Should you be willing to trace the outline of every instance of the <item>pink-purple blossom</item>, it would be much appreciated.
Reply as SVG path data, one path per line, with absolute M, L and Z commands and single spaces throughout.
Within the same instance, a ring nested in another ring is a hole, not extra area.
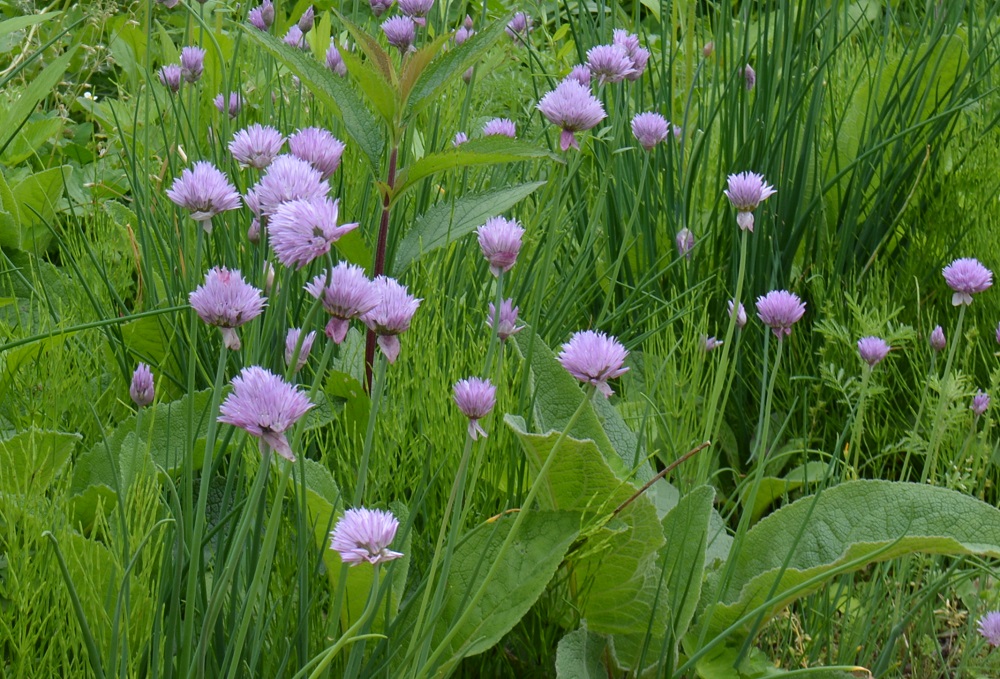
M 283 38 L 283 42 L 289 46 L 303 50 L 308 50 L 308 45 L 304 33 L 297 24 L 292 24 Z
M 550 122 L 562 128 L 560 147 L 564 152 L 571 148 L 579 149 L 579 145 L 575 137 L 575 132 L 591 129 L 607 116 L 602 105 L 593 95 L 590 89 L 571 79 L 566 79 L 542 98 L 537 107 Z
M 989 394 L 978 389 L 977 392 L 973 398 L 970 408 L 977 417 L 983 415 L 990 405 L 990 399 Z
M 214 216 L 224 211 L 238 209 L 241 204 L 240 197 L 226 176 L 211 163 L 206 161 L 198 161 L 190 168 L 185 168 L 166 193 L 169 199 L 177 205 L 190 211 L 192 217 L 195 221 L 200 222 L 207 233 L 211 233 L 212 227 L 211 221 Z
M 452 143 L 453 147 L 457 148 L 462 144 L 468 141 L 468 137 L 465 133 L 460 131 L 456 133 Z
M 292 462 L 295 458 L 285 434 L 313 405 L 306 394 L 269 371 L 258 366 L 245 367 L 232 381 L 232 390 L 220 406 L 218 421 L 235 426 L 258 438 L 262 455 L 269 448 Z
M 702 335 L 702 344 L 703 348 L 706 352 L 710 352 L 721 346 L 724 342 L 720 340 L 713 336 Z
M 677 234 L 675 238 L 676 245 L 679 255 L 679 256 L 689 259 L 690 261 L 695 244 L 695 239 L 693 234 L 688 228 L 682 228 Z
M 227 113 L 231 119 L 236 118 L 242 109 L 243 101 L 242 97 L 239 92 L 231 92 L 228 97 L 228 102 L 223 93 L 217 94 L 213 101 L 216 108 L 220 113 Z
M 378 17 L 390 8 L 396 0 L 370 0 L 370 6 L 376 17 Z
M 636 115 L 632 121 L 632 128 L 633 134 L 646 151 L 650 151 L 659 143 L 665 140 L 670 133 L 669 123 L 661 114 L 654 112 L 644 112 Z
M 724 192 L 732 205 L 737 211 L 737 222 L 741 229 L 753 232 L 754 222 L 753 212 L 760 203 L 776 193 L 772 186 L 765 183 L 762 175 L 750 172 L 728 175 L 728 188 Z
M 305 290 L 315 298 L 320 299 L 325 310 L 331 317 L 325 329 L 326 335 L 339 345 L 345 339 L 351 319 L 358 318 L 374 309 L 380 298 L 379 292 L 368 278 L 361 267 L 341 261 L 328 272 L 317 276 L 305 286 Z
M 516 127 L 514 122 L 506 118 L 495 118 L 486 122 L 481 130 L 484 137 L 493 136 L 504 136 L 514 139 L 516 136 Z
M 975 258 L 959 258 L 944 268 L 942 272 L 947 284 L 954 292 L 951 303 L 955 306 L 972 304 L 972 295 L 986 291 L 992 284 L 992 272 L 984 266 Z
M 297 23 L 298 28 L 302 31 L 303 34 L 307 33 L 313 28 L 315 15 L 315 11 L 313 6 L 309 6 L 300 17 Z
M 587 50 L 587 61 L 586 65 L 592 76 L 596 78 L 599 85 L 620 82 L 633 72 L 633 63 L 624 48 L 618 45 L 599 45 Z
M 526 36 L 531 30 L 532 21 L 529 15 L 523 12 L 517 12 L 505 28 L 505 32 L 516 42 L 522 44 L 526 44 Z
M 316 335 L 315 331 L 309 332 L 303 339 L 296 359 L 295 350 L 299 343 L 302 332 L 300 328 L 290 328 L 286 335 L 284 358 L 287 366 L 291 366 L 294 359 L 295 362 L 294 371 L 296 374 L 303 368 L 307 361 L 313 346 Z
M 309 127 L 300 130 L 289 137 L 289 147 L 292 155 L 311 164 L 321 175 L 322 180 L 327 180 L 339 167 L 346 145 L 326 130 L 318 127 Z
M 195 46 L 186 46 L 182 48 L 180 58 L 181 71 L 183 79 L 190 83 L 194 83 L 199 80 L 203 72 L 204 60 L 206 53 L 205 49 Z
M 433 5 L 433 0 L 398 0 L 398 5 L 401 12 L 412 19 L 416 25 L 422 26 L 426 26 L 426 17 Z
M 589 68 L 585 64 L 575 65 L 566 78 L 574 80 L 583 86 L 589 88 L 592 80 L 592 74 Z
M 460 380 L 453 386 L 454 400 L 460 411 L 469 419 L 468 434 L 473 441 L 477 440 L 480 436 L 484 438 L 488 435 L 478 422 L 491 412 L 495 405 L 496 401 L 495 397 L 496 389 L 489 380 L 475 377 Z
M 736 322 L 737 327 L 741 329 L 746 325 L 748 319 L 744 305 L 740 302 L 737 307 Z M 729 317 L 732 317 L 734 304 L 734 300 L 730 300 L 727 304 Z
M 265 0 L 262 4 L 248 12 L 248 19 L 249 23 L 259 30 L 264 31 L 268 30 L 274 20 L 274 8 L 271 0 Z
M 182 69 L 180 65 L 174 64 L 169 64 L 164 66 L 159 70 L 158 75 L 161 84 L 169 89 L 172 93 L 176 93 L 180 88 L 182 77 Z
M 141 408 L 150 404 L 154 399 L 154 382 L 152 372 L 147 364 L 140 362 L 134 372 L 130 386 L 129 392 L 131 398 L 137 407 Z
M 756 81 L 756 74 L 754 69 L 748 63 L 743 69 L 742 73 L 746 90 L 751 90 L 754 88 Z
M 574 377 L 582 382 L 594 385 L 597 391 L 607 398 L 614 393 L 608 384 L 608 380 L 616 378 L 628 371 L 629 367 L 623 367 L 624 362 L 629 353 L 617 339 L 602 332 L 590 331 L 581 331 L 574 334 L 567 343 L 563 344 L 558 359 L 562 366 Z
M 339 200 L 331 200 L 327 197 L 288 201 L 280 204 L 270 219 L 268 226 L 270 243 L 278 259 L 283 265 L 300 269 L 316 259 L 328 253 L 332 244 L 348 232 L 358 227 L 358 223 L 338 225 L 339 211 Z
M 378 294 L 378 303 L 369 311 L 361 316 L 361 320 L 376 334 L 378 345 L 390 363 L 394 363 L 400 352 L 399 334 L 408 330 L 413 316 L 422 300 L 414 297 L 408 293 L 407 288 L 393 279 L 385 276 L 377 276 L 371 284 Z
M 630 33 L 623 29 L 615 29 L 613 32 L 613 44 L 622 47 L 626 52 L 632 64 L 632 68 L 626 76 L 628 80 L 634 81 L 639 79 L 646 68 L 650 55 L 649 51 L 640 46 L 638 36 Z
M 458 28 L 453 38 L 456 46 L 462 44 L 476 33 L 473 29 L 474 25 L 471 16 L 467 15 L 462 25 Z
M 415 23 L 410 17 L 404 16 L 394 16 L 382 23 L 381 27 L 389 44 L 398 48 L 401 54 L 407 52 L 413 45 L 415 38 Z
M 269 216 L 275 212 L 280 204 L 284 202 L 299 199 L 321 198 L 327 194 L 329 187 L 322 179 L 321 173 L 309 163 L 294 156 L 288 154 L 277 156 L 268 167 L 264 175 L 251 191 L 252 195 L 247 196 L 248 206 L 253 200 L 258 207 L 259 214 Z
M 337 75 L 342 77 L 347 75 L 347 69 L 346 65 L 334 39 L 331 39 L 331 43 L 325 55 L 325 61 L 327 68 Z
M 876 336 L 867 336 L 860 339 L 857 344 L 860 357 L 872 368 L 886 358 L 890 350 L 889 346 L 884 339 Z
M 395 537 L 398 527 L 398 520 L 388 511 L 366 509 L 362 507 L 348 509 L 330 534 L 331 542 L 330 548 L 339 554 L 342 562 L 352 566 L 367 562 L 376 565 L 402 557 L 404 554 L 388 549 Z
M 992 647 L 1000 647 L 1000 611 L 993 611 L 985 614 L 978 622 L 978 631 Z
M 230 270 L 224 267 L 215 267 L 206 273 L 205 282 L 189 294 L 189 302 L 199 316 L 206 324 L 220 328 L 226 347 L 235 351 L 240 349 L 241 343 L 235 329 L 251 320 L 262 313 L 266 300 L 259 289 L 245 282 L 239 270 Z
M 278 130 L 269 126 L 264 126 L 256 123 L 236 132 L 228 147 L 235 160 L 243 167 L 252 167 L 259 170 L 266 168 L 280 152 L 285 139 Z
M 513 305 L 513 301 L 510 297 L 502 301 L 500 307 L 499 318 L 497 321 L 497 312 L 493 303 L 489 303 L 489 313 L 487 317 L 487 325 L 492 329 L 496 323 L 496 330 L 497 336 L 501 341 L 505 341 L 511 336 L 522 330 L 524 326 L 517 326 L 519 308 Z
M 938 325 L 932 330 L 929 340 L 930 345 L 935 352 L 941 352 L 946 346 L 946 339 L 942 326 Z
M 497 277 L 502 273 L 508 271 L 514 266 L 521 247 L 524 230 L 516 220 L 508 220 L 499 216 L 488 219 L 486 223 L 477 230 L 478 241 L 483 254 L 489 263 L 491 273 Z
M 779 341 L 791 334 L 791 326 L 801 319 L 805 312 L 805 305 L 796 294 L 783 290 L 774 290 L 758 298 L 756 302 L 758 316 L 764 324 L 770 327 Z

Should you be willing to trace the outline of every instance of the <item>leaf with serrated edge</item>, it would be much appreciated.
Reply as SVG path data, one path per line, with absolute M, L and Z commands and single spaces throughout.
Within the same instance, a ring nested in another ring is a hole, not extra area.
M 439 52 L 444 43 L 451 38 L 450 34 L 446 33 L 439 36 L 434 40 L 408 56 L 404 61 L 399 80 L 401 101 L 405 104 L 417 80 Z
M 375 66 L 387 84 L 395 88 L 398 83 L 395 68 L 389 55 L 372 36 L 338 12 L 334 11 L 361 50 Z
M 350 74 L 367 99 L 382 118 L 387 127 L 393 124 L 396 110 L 396 97 L 392 88 L 380 74 L 370 65 L 371 61 L 364 61 L 346 49 L 342 54 L 342 59 Z

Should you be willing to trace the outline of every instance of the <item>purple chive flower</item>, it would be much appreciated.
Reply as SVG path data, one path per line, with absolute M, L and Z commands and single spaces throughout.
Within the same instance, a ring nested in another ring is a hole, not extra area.
M 325 181 L 334 173 L 339 166 L 346 145 L 325 129 L 317 127 L 309 127 L 300 130 L 289 137 L 289 145 L 292 155 L 311 164 L 317 170 L 321 173 L 321 178 Z
M 531 19 L 529 15 L 523 12 L 517 12 L 504 30 L 516 43 L 526 44 L 525 38 L 531 30 Z
M 258 170 L 266 168 L 280 152 L 285 139 L 276 128 L 255 123 L 244 129 L 236 132 L 228 147 L 235 160 L 243 167 L 252 167 Z
M 977 417 L 983 415 L 989 406 L 990 404 L 990 399 L 989 395 L 981 390 L 977 390 L 976 394 L 973 398 L 970 408 Z
M 377 18 L 379 16 L 389 9 L 390 9 L 395 0 L 370 0 L 370 7 Z
M 229 117 L 233 119 L 237 117 L 242 107 L 243 101 L 239 92 L 230 92 L 228 99 L 228 103 L 222 93 L 216 95 L 213 101 L 214 105 L 220 113 L 228 112 Z
M 676 234 L 676 245 L 678 250 L 679 256 L 684 257 L 690 260 L 692 251 L 695 245 L 695 239 L 693 234 L 688 228 L 683 228 Z
M 468 433 L 473 442 L 481 436 L 486 439 L 487 434 L 478 421 L 491 412 L 495 405 L 496 401 L 495 397 L 496 389 L 489 380 L 473 377 L 468 379 L 460 380 L 454 384 L 454 400 L 461 412 L 469 419 Z
M 987 641 L 991 646 L 1000 647 L 1000 611 L 992 611 L 984 615 L 978 622 L 978 631 Z
M 946 347 L 946 338 L 943 330 L 941 326 L 937 325 L 932 332 L 929 339 L 929 343 L 935 352 L 940 352 Z
M 295 362 L 294 372 L 298 372 L 303 368 L 307 361 L 312 348 L 316 335 L 315 330 L 306 335 L 302 342 L 298 356 Z M 291 366 L 294 356 L 296 347 L 301 336 L 301 329 L 297 328 L 290 328 L 286 336 L 285 347 L 285 359 L 286 365 Z
M 366 562 L 374 565 L 400 558 L 403 554 L 388 549 L 394 538 L 398 528 L 398 520 L 388 511 L 366 509 L 362 507 L 348 509 L 330 534 L 331 542 L 331 549 L 338 552 L 342 562 L 352 566 Z
M 573 80 L 563 80 L 557 87 L 542 98 L 537 107 L 550 122 L 561 127 L 560 147 L 563 152 L 571 148 L 579 149 L 579 145 L 575 137 L 575 132 L 591 129 L 607 116 L 602 105 L 592 94 L 590 89 Z
M 193 219 L 201 224 L 207 233 L 211 233 L 212 227 L 211 218 L 222 212 L 239 208 L 241 203 L 239 195 L 223 173 L 208 161 L 198 161 L 190 168 L 185 169 L 166 192 L 169 199 L 177 205 L 190 211 Z
M 601 332 L 589 331 L 581 331 L 574 334 L 567 343 L 562 345 L 562 349 L 557 358 L 563 367 L 574 377 L 582 382 L 594 385 L 597 391 L 607 398 L 614 393 L 607 383 L 611 379 L 616 378 L 630 370 L 622 365 L 629 352 L 616 339 Z
M 805 310 L 805 305 L 798 296 L 793 293 L 783 290 L 774 290 L 758 298 L 756 304 L 758 316 L 766 325 L 770 327 L 779 341 L 791 334 L 791 326 L 803 317 Z
M 159 70 L 158 74 L 161 84 L 169 89 L 172 93 L 176 93 L 180 88 L 182 76 L 182 67 L 176 64 L 170 64 L 164 66 Z
M 524 230 L 516 220 L 508 220 L 502 217 L 493 217 L 477 230 L 478 241 L 484 256 L 489 263 L 491 273 L 498 278 L 501 273 L 508 271 L 514 266 L 521 247 Z
M 290 46 L 304 50 L 308 49 L 308 45 L 304 34 L 300 27 L 296 24 L 292 24 L 283 38 L 284 43 Z
M 241 344 L 235 329 L 262 313 L 266 300 L 262 295 L 260 290 L 245 282 L 238 270 L 229 270 L 224 267 L 215 267 L 207 272 L 204 284 L 189 294 L 189 302 L 203 321 L 208 324 L 220 328 L 226 347 L 235 351 L 240 349 Z
M 743 304 L 739 303 L 737 308 L 736 323 L 737 327 L 741 329 L 744 328 L 748 320 L 745 308 Z M 730 317 L 732 316 L 734 304 L 734 300 L 730 300 L 727 304 L 728 308 L 728 313 Z
M 398 48 L 401 54 L 407 52 L 413 45 L 415 38 L 415 23 L 411 18 L 404 16 L 394 16 L 382 23 L 381 27 L 389 44 Z
M 589 88 L 592 80 L 592 73 L 585 63 L 574 67 L 567 76 L 566 79 L 574 80 L 583 86 Z
M 332 39 L 325 56 L 325 61 L 327 68 L 337 75 L 343 77 L 347 75 L 347 68 L 334 39 Z
M 889 346 L 882 338 L 874 336 L 868 336 L 860 339 L 857 344 L 858 350 L 862 359 L 872 368 L 886 358 L 890 350 Z
M 741 229 L 753 232 L 754 221 L 753 212 L 760 203 L 776 193 L 772 186 L 765 183 L 762 175 L 751 172 L 728 175 L 728 188 L 724 192 L 734 208 L 738 211 L 737 222 Z
M 166 9 L 172 9 L 178 5 L 180 0 L 157 0 L 158 4 L 162 4 Z
M 269 449 L 294 462 L 295 458 L 284 432 L 291 427 L 313 406 L 306 394 L 269 371 L 258 366 L 245 367 L 232 381 L 232 390 L 220 406 L 218 421 L 235 426 L 258 438 L 262 455 Z
M 598 45 L 587 51 L 587 61 L 586 65 L 592 76 L 596 77 L 599 85 L 619 82 L 633 72 L 633 63 L 624 49 L 618 45 Z
M 625 50 L 632 64 L 632 68 L 630 73 L 625 76 L 629 80 L 634 81 L 639 79 L 647 66 L 650 55 L 648 51 L 640 46 L 638 36 L 630 33 L 622 29 L 615 29 L 613 32 L 613 44 L 619 46 Z
M 724 342 L 720 340 L 713 336 L 702 335 L 702 340 L 703 348 L 707 353 L 712 351 L 723 344 Z
M 187 46 L 181 49 L 180 61 L 182 76 L 184 80 L 190 83 L 194 83 L 199 80 L 203 72 L 204 60 L 206 53 L 205 49 L 195 46 Z
M 321 300 L 325 310 L 332 317 L 325 329 L 325 334 L 337 344 L 344 342 L 351 319 L 360 317 L 374 309 L 380 298 L 379 292 L 365 274 L 363 268 L 341 261 L 326 274 L 320 274 L 305 286 L 305 290 L 314 297 Z
M 258 30 L 266 32 L 274 21 L 274 13 L 273 4 L 268 0 L 264 3 L 248 12 L 248 22 Z M 269 13 L 264 9 L 269 6 L 271 11 Z
M 391 278 L 379 276 L 371 283 L 378 294 L 378 302 L 373 309 L 361 316 L 361 320 L 377 335 L 377 343 L 390 363 L 394 363 L 400 352 L 400 343 L 398 335 L 408 330 L 412 318 L 422 300 L 415 298 L 408 293 L 407 288 Z
M 259 214 L 266 216 L 272 215 L 281 203 L 293 200 L 325 197 L 330 187 L 322 180 L 322 175 L 307 162 L 291 155 L 280 155 L 274 159 L 261 179 L 251 190 L 253 198 L 248 194 L 247 199 L 249 205 L 253 200 L 258 206 Z
M 468 141 L 468 136 L 463 132 L 457 132 L 454 138 L 452 143 L 453 147 L 457 147 L 464 143 Z
M 942 272 L 947 284 L 954 292 L 952 299 L 953 306 L 966 305 L 972 305 L 972 295 L 985 291 L 992 285 L 992 273 L 975 258 L 959 258 L 944 268 Z
M 358 227 L 358 223 L 338 225 L 339 200 L 331 200 L 326 197 L 308 199 L 299 199 L 282 203 L 273 214 L 268 225 L 269 241 L 278 259 L 283 265 L 300 269 L 316 259 L 328 253 L 332 244 L 348 232 Z
M 134 372 L 130 386 L 129 394 L 131 398 L 137 407 L 141 408 L 150 404 L 154 398 L 154 384 L 152 372 L 146 364 L 140 362 Z
M 463 23 L 456 32 L 454 36 L 454 41 L 456 46 L 462 44 L 476 33 L 473 29 L 474 24 L 473 21 L 469 15 L 467 15 Z
M 494 118 L 487 122 L 482 129 L 482 133 L 484 137 L 491 136 L 504 136 L 514 139 L 516 136 L 516 126 L 510 119 L 504 118 Z
M 657 144 L 665 140 L 670 133 L 669 123 L 660 113 L 650 112 L 637 114 L 632 121 L 632 130 L 634 135 L 639 142 L 647 151 L 651 151 Z
M 748 63 L 742 71 L 745 83 L 745 87 L 748 91 L 754 88 L 756 80 L 756 74 L 753 68 Z
M 249 241 L 254 244 L 258 244 L 260 240 L 260 230 L 261 232 L 260 219 L 257 217 L 253 217 L 248 228 L 247 236 Z
M 517 326 L 519 308 L 513 305 L 513 300 L 509 298 L 501 302 L 498 324 L 496 326 L 497 336 L 501 341 L 505 341 L 512 335 L 522 330 L 524 326 Z M 497 315 L 494 303 L 489 303 L 489 314 L 487 318 L 487 325 L 492 329 L 497 319 Z
M 426 25 L 426 16 L 429 12 L 433 4 L 433 0 L 399 0 L 398 4 L 401 12 L 412 19 L 416 25 L 422 26 Z
M 297 23 L 298 28 L 302 31 L 303 34 L 307 33 L 313 28 L 315 13 L 313 6 L 310 6 L 300 17 Z

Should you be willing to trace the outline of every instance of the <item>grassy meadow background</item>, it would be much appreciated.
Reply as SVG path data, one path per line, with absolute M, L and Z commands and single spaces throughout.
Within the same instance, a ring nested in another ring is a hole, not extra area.
M 631 442 L 628 482 L 636 487 L 708 439 L 712 445 L 672 469 L 644 511 L 701 504 L 717 539 L 737 556 L 749 527 L 782 506 L 821 490 L 843 505 L 817 508 L 843 520 L 864 510 L 836 491 L 867 478 L 952 490 L 929 504 L 960 523 L 997 506 L 1000 456 L 993 406 L 978 418 L 968 407 L 978 388 L 1000 397 L 1000 298 L 994 288 L 976 296 L 961 324 L 940 270 L 956 257 L 976 257 L 991 270 L 1000 267 L 1000 4 L 986 1 L 829 0 L 470 3 L 436 0 L 417 46 L 456 30 L 468 13 L 480 35 L 498 33 L 477 55 L 469 84 L 457 72 L 399 127 L 398 166 L 451 149 L 456 132 L 477 139 L 486 120 L 510 117 L 522 145 L 481 164 L 457 162 L 415 183 L 392 204 L 386 268 L 423 301 L 374 402 L 364 393 L 364 336 L 356 326 L 338 348 L 319 347 L 324 323 L 301 288 L 326 264 L 295 271 L 277 265 L 266 315 L 240 329 L 243 350 L 228 353 L 187 304 L 209 265 L 229 265 L 263 289 L 272 252 L 248 241 L 249 208 L 221 213 L 210 237 L 164 193 L 194 160 L 211 160 L 244 194 L 259 176 L 234 162 L 227 147 L 234 132 L 258 121 L 290 134 L 309 125 L 326 128 L 348 145 L 331 185 L 344 221 L 361 223 L 332 253 L 372 269 L 390 141 L 374 160 L 353 140 L 333 90 L 301 63 L 321 64 L 332 37 L 350 61 L 367 62 L 347 21 L 386 43 L 367 2 L 318 2 L 306 53 L 251 34 L 246 5 L 228 1 L 0 3 L 0 676 L 305 676 L 365 605 L 372 569 L 343 571 L 325 536 L 355 495 L 359 466 L 368 465 L 365 505 L 392 509 L 401 522 L 395 547 L 407 555 L 388 570 L 369 638 L 346 647 L 322 676 L 580 677 L 584 666 L 615 676 L 836 676 L 941 677 L 1000 677 L 1000 654 L 975 631 L 978 619 L 1000 606 L 996 541 L 892 543 L 868 562 L 824 572 L 825 580 L 724 634 L 705 607 L 726 554 L 702 547 L 684 598 L 672 599 L 666 640 L 636 631 L 638 665 L 627 666 L 595 631 L 578 657 L 560 642 L 592 616 L 573 576 L 603 548 L 581 533 L 535 595 L 484 647 L 437 662 L 431 652 L 444 633 L 413 618 L 426 591 L 452 602 L 453 590 L 428 588 L 429 569 L 463 455 L 466 420 L 451 399 L 456 379 L 488 375 L 498 387 L 496 409 L 483 423 L 490 436 L 475 444 L 461 517 L 470 536 L 448 535 L 458 565 L 507 510 L 521 507 L 538 470 L 522 435 L 565 426 L 581 395 L 566 396 L 550 355 L 578 329 L 596 329 L 618 337 L 631 353 L 613 398 L 593 405 L 610 443 Z M 304 325 L 318 332 L 317 348 L 297 380 L 318 405 L 293 432 L 300 462 L 264 475 L 256 443 L 210 416 L 230 378 L 251 364 L 283 373 L 284 331 Z M 593 89 L 609 115 L 567 154 L 536 105 L 595 45 L 611 43 L 614 28 L 636 33 L 652 56 L 642 78 Z M 474 194 L 513 205 L 502 213 L 524 225 L 524 246 L 501 291 L 516 302 L 525 331 L 496 347 L 485 319 L 497 287 L 470 227 L 452 233 L 456 201 Z M 743 239 L 724 191 L 728 174 L 757 171 L 778 191 L 757 209 L 755 230 Z M 799 294 L 808 310 L 781 348 L 753 311 L 753 299 L 779 287 Z M 156 76 L 188 44 L 206 48 L 204 76 L 171 95 Z M 631 119 L 657 110 L 681 130 L 647 153 L 632 136 Z M 155 373 L 156 405 L 136 411 L 127 389 L 140 360 Z M 884 337 L 893 350 L 868 376 L 855 344 L 866 334 Z M 733 333 L 725 308 L 736 287 L 742 246 L 747 250 L 741 297 L 751 321 Z M 657 543 L 685 542 L 680 515 L 654 516 Z M 280 39 L 311 3 L 277 3 L 273 35 Z M 520 10 L 534 21 L 524 45 L 498 31 Z M 235 119 L 215 109 L 213 97 L 235 90 L 245 102 Z M 674 236 L 686 227 L 696 239 L 689 258 L 678 254 Z M 938 355 L 927 341 L 935 325 L 943 326 L 949 347 Z M 946 506 L 957 495 L 984 507 L 964 513 Z M 639 554 L 665 571 L 670 551 Z M 747 63 L 757 74 L 752 90 L 743 85 Z M 707 335 L 729 340 L 706 352 Z

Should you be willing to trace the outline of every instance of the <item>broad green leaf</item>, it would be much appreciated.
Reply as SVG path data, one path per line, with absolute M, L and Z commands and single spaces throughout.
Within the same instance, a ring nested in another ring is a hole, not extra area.
M 605 638 L 584 628 L 581 628 L 567 634 L 558 642 L 555 666 L 557 679 L 607 679 L 609 670 L 604 666 L 604 655 L 607 645 Z
M 591 631 L 611 635 L 618 663 L 625 668 L 636 668 L 647 634 L 654 640 L 664 639 L 667 624 L 666 593 L 656 553 L 664 543 L 663 531 L 651 500 L 641 494 L 612 519 L 612 513 L 635 493 L 636 487 L 619 479 L 591 440 L 579 440 L 568 436 L 561 442 L 537 500 L 543 508 L 584 513 L 584 526 L 598 522 L 598 526 L 584 532 L 588 540 L 571 563 L 571 572 L 578 599 L 575 606 Z M 505 421 L 518 437 L 533 473 L 540 469 L 559 437 L 560 433 L 528 434 L 520 417 L 506 415 Z M 659 658 L 659 647 L 645 653 L 648 662 Z
M 709 486 L 699 486 L 683 497 L 676 506 L 663 520 L 663 530 L 666 544 L 661 553 L 669 608 L 672 620 L 671 629 L 674 640 L 683 637 L 693 617 L 701 594 L 710 519 L 713 509 L 714 489 Z
M 461 45 L 450 50 L 430 63 L 423 71 L 410 93 L 406 103 L 405 114 L 410 117 L 432 102 L 441 89 L 454 82 L 469 67 L 486 54 L 486 53 L 503 34 L 509 17 L 504 17 L 480 32 L 474 35 Z
M 741 650 L 740 646 L 727 645 L 703 658 L 696 665 L 697 674 L 703 679 L 760 679 L 779 678 L 789 672 L 774 666 L 759 649 L 753 647 L 737 665 Z M 870 677 L 870 672 L 864 668 L 854 668 L 859 671 L 857 675 L 833 668 L 810 667 L 807 676 L 811 679 L 856 679 L 860 677 Z
M 462 658 L 482 653 L 497 643 L 526 613 L 545 589 L 579 532 L 579 515 L 569 512 L 531 511 L 523 520 L 511 545 L 501 557 L 499 550 L 515 521 L 511 514 L 482 524 L 466 535 L 454 553 L 445 600 L 434 631 L 435 644 L 442 639 L 467 606 L 468 598 L 479 589 L 495 562 L 499 567 L 461 629 L 450 640 L 440 674 L 444 674 Z
M 562 160 L 548 151 L 525 141 L 498 136 L 490 137 L 466 142 L 457 147 L 434 153 L 425 156 L 400 172 L 392 194 L 393 201 L 397 199 L 420 181 L 438 172 L 452 169 L 488 165 L 542 158 L 550 158 L 562 163 Z
M 355 81 L 371 105 L 382 118 L 387 127 L 393 126 L 396 115 L 397 94 L 394 89 L 380 72 L 371 65 L 371 61 L 364 61 L 359 57 L 348 50 L 342 50 L 342 58 L 351 76 Z
M 338 239 L 335 243 L 336 250 L 349 262 L 362 267 L 370 274 L 373 264 L 373 256 L 364 239 L 360 232 L 360 229 L 354 229 Z
M 405 106 L 410 93 L 413 87 L 423 72 L 439 53 L 443 45 L 453 37 L 450 33 L 444 33 L 426 44 L 414 53 L 410 54 L 404 61 L 402 65 L 399 81 L 400 98 Z
M 764 606 L 764 621 L 795 600 L 821 588 L 827 579 L 845 571 L 858 569 L 872 562 L 881 561 L 916 552 L 939 554 L 975 554 L 1000 557 L 1000 510 L 956 491 L 927 485 L 882 481 L 851 481 L 826 490 L 818 496 L 805 497 L 769 515 L 746 533 L 729 583 L 711 617 L 710 630 L 719 633 L 756 608 Z M 748 631 L 752 620 L 744 623 L 743 630 Z M 787 569 L 781 568 L 787 558 Z
M 464 194 L 453 201 L 445 200 L 439 202 L 418 218 L 397 248 L 393 274 L 399 274 L 426 253 L 445 246 L 467 235 L 485 223 L 488 219 L 504 212 L 546 183 L 534 182 L 478 193 Z
M 10 186 L 10 191 L 17 205 L 20 218 L 20 248 L 26 251 L 40 253 L 44 252 L 51 241 L 52 235 L 47 224 L 53 221 L 59 203 L 63 195 L 66 177 L 71 168 L 66 166 L 47 169 L 33 174 L 14 185 Z
M 337 11 L 337 15 L 362 52 L 366 55 L 377 73 L 387 85 L 395 89 L 398 82 L 396 71 L 390 56 L 381 46 L 377 40 L 366 31 L 346 18 Z M 355 75 L 349 64 L 347 73 Z
M 30 429 L 0 442 L 0 492 L 19 495 L 44 493 L 57 475 L 64 469 L 81 436 L 75 433 Z
M 63 54 L 49 63 L 41 72 L 32 77 L 28 85 L 17 100 L 13 103 L 0 120 L 0 149 L 5 148 L 13 136 L 28 117 L 42 100 L 51 94 L 62 77 L 76 51 L 76 44 Z
M 360 99 L 346 79 L 338 77 L 310 56 L 285 44 L 280 40 L 262 31 L 247 27 L 246 34 L 250 41 L 265 49 L 287 66 L 332 112 L 339 114 L 351 138 L 362 149 L 376 175 L 385 141 L 377 121 Z
M 34 15 L 35 14 L 16 17 L 0 22 L 0 37 L 4 36 L 32 25 L 48 21 L 62 13 L 57 11 Z
M 775 477 L 762 477 L 752 509 L 752 521 L 757 521 L 770 506 L 777 500 L 792 491 L 800 488 L 807 483 L 815 483 L 824 479 L 829 467 L 825 462 L 811 461 L 788 472 L 783 478 Z M 746 485 L 741 493 L 741 504 L 745 507 L 749 499 L 748 495 L 752 489 L 752 485 Z
M 3 164 L 9 167 L 18 165 L 37 153 L 44 144 L 61 132 L 64 126 L 63 120 L 56 118 L 43 118 L 36 120 L 29 120 L 14 138 L 0 158 Z

